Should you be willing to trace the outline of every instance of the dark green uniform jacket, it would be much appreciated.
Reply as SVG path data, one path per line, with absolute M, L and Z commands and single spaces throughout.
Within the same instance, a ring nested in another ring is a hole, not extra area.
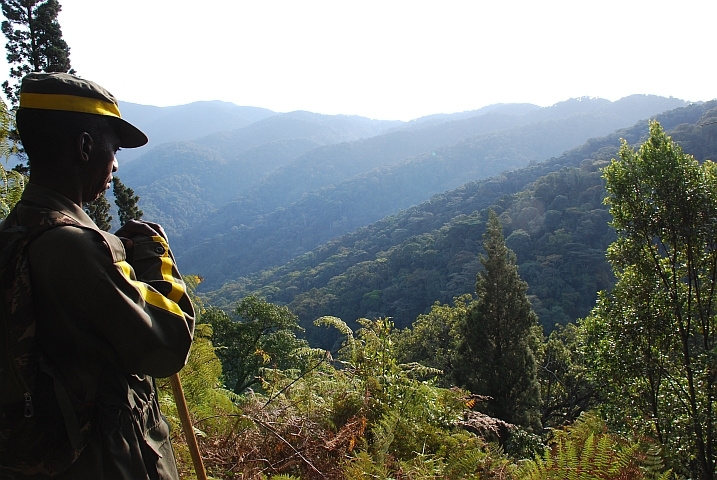
M 135 237 L 132 250 L 127 253 L 119 237 L 99 230 L 80 207 L 55 191 L 29 183 L 18 206 L 18 219 L 22 223 L 23 209 L 39 206 L 52 209 L 71 217 L 85 228 L 69 226 L 57 227 L 42 234 L 29 246 L 28 257 L 31 277 L 34 313 L 37 322 L 36 341 L 70 393 L 94 403 L 89 442 L 76 462 L 57 479 L 163 479 L 178 478 L 169 438 L 168 425 L 160 414 L 153 377 L 166 377 L 178 372 L 186 362 L 193 335 L 194 311 L 166 241 L 160 237 Z

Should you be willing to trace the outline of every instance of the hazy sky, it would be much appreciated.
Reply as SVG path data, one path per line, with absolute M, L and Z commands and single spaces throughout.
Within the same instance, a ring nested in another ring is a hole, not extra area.
M 636 93 L 672 96 L 693 101 L 717 98 L 717 65 L 715 61 L 717 2 L 713 0 L 648 1 L 636 0 L 504 1 L 382 1 L 158 0 L 59 0 L 63 8 L 60 18 L 63 34 L 71 49 L 71 63 L 82 77 L 97 81 L 124 101 L 163 106 L 215 99 L 280 111 L 305 110 L 329 114 L 355 114 L 373 118 L 406 120 L 431 113 L 465 111 L 500 102 L 528 102 L 546 106 L 576 96 L 596 96 L 613 100 Z

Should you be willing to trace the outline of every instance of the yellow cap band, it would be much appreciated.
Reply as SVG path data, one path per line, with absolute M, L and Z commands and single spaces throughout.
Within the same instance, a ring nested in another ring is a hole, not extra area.
M 20 108 L 27 108 L 66 111 L 112 116 L 121 118 L 120 112 L 118 106 L 113 103 L 93 98 L 74 96 L 75 95 L 55 94 L 27 93 L 20 94 Z

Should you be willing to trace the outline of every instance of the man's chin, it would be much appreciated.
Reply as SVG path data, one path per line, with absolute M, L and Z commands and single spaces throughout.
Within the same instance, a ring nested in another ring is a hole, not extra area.
M 93 195 L 95 196 L 90 196 L 86 199 L 83 200 L 83 203 L 90 203 L 95 201 L 101 197 L 104 192 L 105 191 L 102 191 L 95 194 Z

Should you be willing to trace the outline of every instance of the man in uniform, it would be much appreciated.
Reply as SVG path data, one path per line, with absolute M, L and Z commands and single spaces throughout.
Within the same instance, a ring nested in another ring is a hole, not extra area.
M 132 220 L 113 235 L 98 229 L 82 208 L 110 187 L 113 173 L 118 168 L 115 154 L 119 149 L 143 146 L 148 138 L 138 129 L 121 118 L 116 98 L 98 84 L 64 73 L 32 73 L 23 78 L 17 115 L 17 127 L 30 163 L 30 180 L 16 209 L 19 224 L 34 209 L 46 209 L 67 216 L 74 225 L 53 228 L 43 233 L 29 245 L 27 256 L 32 287 L 32 302 L 36 324 L 36 344 L 53 370 L 55 386 L 59 382 L 73 399 L 82 399 L 92 407 L 89 428 L 79 457 L 55 478 L 62 479 L 159 479 L 179 478 L 169 439 L 168 425 L 160 413 L 153 377 L 167 377 L 179 371 L 186 362 L 193 335 L 194 311 L 168 245 L 166 235 L 160 225 Z

